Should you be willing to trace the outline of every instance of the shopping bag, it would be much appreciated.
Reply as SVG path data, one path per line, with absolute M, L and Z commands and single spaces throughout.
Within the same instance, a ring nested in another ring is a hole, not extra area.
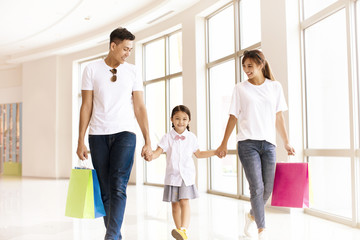
M 308 163 L 277 163 L 276 166 L 274 182 L 271 205 L 273 206 L 298 208 L 309 207 L 309 172 Z
M 21 176 L 22 174 L 22 164 L 18 162 L 9 162 L 5 161 L 4 164 L 3 175 L 10 176 Z
M 70 178 L 67 198 L 66 205 L 65 215 L 69 217 L 80 218 L 97 218 L 106 215 L 101 197 L 101 193 L 99 183 L 95 169 L 72 169 Z

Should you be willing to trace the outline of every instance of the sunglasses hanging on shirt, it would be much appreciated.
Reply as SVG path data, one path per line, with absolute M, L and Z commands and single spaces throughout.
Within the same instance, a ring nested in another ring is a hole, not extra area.
M 115 69 L 108 70 L 114 75 L 111 77 L 111 81 L 114 82 L 117 80 L 117 74 L 116 76 L 117 72 L 117 69 L 113 68 Z

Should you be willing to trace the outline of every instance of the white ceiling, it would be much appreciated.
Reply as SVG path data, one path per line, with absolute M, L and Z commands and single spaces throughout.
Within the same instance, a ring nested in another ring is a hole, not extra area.
M 113 29 L 120 26 L 127 27 L 130 31 L 135 32 L 151 26 L 172 16 L 195 4 L 198 0 L 15 0 L 0 0 L 0 69 L 9 67 L 22 62 L 57 53 L 62 53 L 71 51 L 75 51 L 100 44 L 108 40 L 108 36 Z

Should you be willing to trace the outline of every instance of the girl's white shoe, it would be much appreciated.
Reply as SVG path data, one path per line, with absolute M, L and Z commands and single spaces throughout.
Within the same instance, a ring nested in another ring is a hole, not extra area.
M 264 230 L 258 234 L 258 240 L 268 240 L 267 232 L 264 228 Z
M 253 225 L 254 221 L 251 217 L 250 213 L 245 213 L 245 221 L 244 232 L 246 236 L 251 238 L 252 236 L 252 234 L 250 230 L 252 225 Z

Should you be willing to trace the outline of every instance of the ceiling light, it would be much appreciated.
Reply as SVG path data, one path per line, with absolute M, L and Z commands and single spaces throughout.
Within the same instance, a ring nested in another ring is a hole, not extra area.
M 166 16 L 174 12 L 172 9 L 171 11 L 167 12 L 164 14 L 154 19 L 149 21 L 149 22 L 146 23 L 149 24 L 153 23 Z

